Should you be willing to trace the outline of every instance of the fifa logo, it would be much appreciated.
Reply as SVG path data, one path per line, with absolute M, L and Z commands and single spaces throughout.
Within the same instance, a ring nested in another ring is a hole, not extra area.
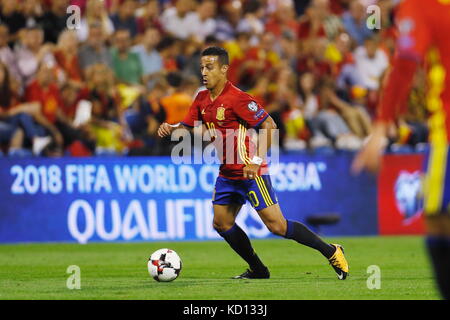
M 422 185 L 420 172 L 418 171 L 412 173 L 404 171 L 401 171 L 396 181 L 394 189 L 397 206 L 399 210 L 404 217 L 404 222 L 407 223 L 409 222 L 411 218 L 419 216 L 422 211 L 422 206 L 423 202 L 421 198 L 421 189 Z

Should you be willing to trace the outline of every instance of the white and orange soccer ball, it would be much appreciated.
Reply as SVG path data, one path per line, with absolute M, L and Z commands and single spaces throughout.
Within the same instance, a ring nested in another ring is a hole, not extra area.
M 179 256 L 175 251 L 170 249 L 164 248 L 165 249 L 160 249 L 154 252 L 150 257 L 147 265 L 149 274 L 153 277 L 153 279 L 159 282 L 169 282 L 175 280 L 179 275 L 181 271 L 182 267 L 182 262 Z

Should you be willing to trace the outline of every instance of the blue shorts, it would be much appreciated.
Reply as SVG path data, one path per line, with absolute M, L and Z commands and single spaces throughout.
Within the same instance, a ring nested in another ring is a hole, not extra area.
M 423 187 L 424 205 L 424 212 L 426 216 L 432 216 L 438 214 L 450 213 L 450 163 L 449 146 L 445 144 L 441 146 L 432 146 L 427 153 L 425 163 L 425 175 Z
M 245 204 L 246 200 L 249 200 L 253 207 L 258 211 L 268 207 L 278 202 L 274 189 L 273 189 L 269 175 L 263 175 L 251 180 L 238 180 L 228 179 L 220 176 L 217 178 L 213 195 L 213 204 L 223 205 L 232 204 L 238 204 L 242 205 Z

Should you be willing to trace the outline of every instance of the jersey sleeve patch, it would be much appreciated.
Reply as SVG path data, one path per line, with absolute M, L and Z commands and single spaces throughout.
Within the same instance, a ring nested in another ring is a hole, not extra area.
M 256 102 L 255 101 L 251 101 L 247 106 L 250 111 L 254 112 L 258 111 L 258 106 Z

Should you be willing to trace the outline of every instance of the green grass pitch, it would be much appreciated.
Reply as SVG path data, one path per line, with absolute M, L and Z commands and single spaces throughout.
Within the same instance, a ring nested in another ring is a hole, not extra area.
M 434 283 L 422 237 L 403 236 L 399 237 L 362 237 L 328 238 L 330 242 L 343 244 L 350 267 L 350 275 L 346 281 L 339 281 L 325 259 L 316 251 L 285 239 L 253 240 L 254 247 L 271 272 L 271 279 L 257 280 L 232 280 L 228 278 L 244 271 L 247 266 L 228 246 L 224 241 L 193 242 L 101 243 L 83 245 L 73 244 L 36 244 L 0 245 L 0 299 L 199 299 L 203 300 L 220 299 L 246 300 L 273 299 L 291 300 L 302 299 L 439 299 Z M 149 276 L 146 265 L 148 257 L 154 251 L 168 246 L 178 252 L 183 261 L 183 269 L 179 278 L 169 283 L 158 283 Z M 81 271 L 81 290 L 67 290 L 66 281 L 69 276 L 66 272 L 69 265 L 78 265 Z M 377 265 L 381 271 L 381 289 L 367 289 L 367 279 L 372 275 L 367 273 L 367 267 Z

